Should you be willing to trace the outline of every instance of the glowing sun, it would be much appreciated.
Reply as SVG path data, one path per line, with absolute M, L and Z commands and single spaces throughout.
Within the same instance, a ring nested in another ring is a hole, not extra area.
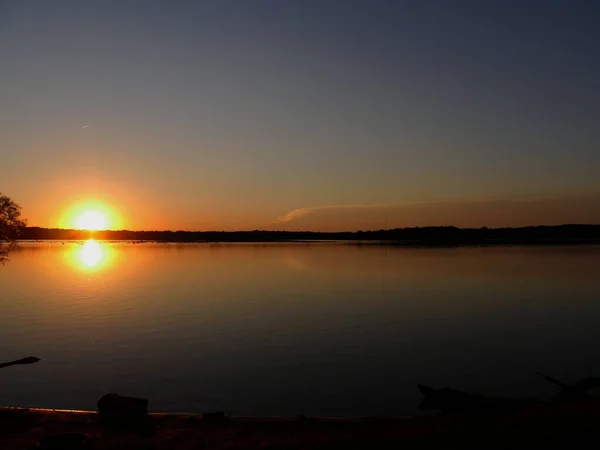
M 105 215 L 97 211 L 89 210 L 84 212 L 76 219 L 76 225 L 78 229 L 94 231 L 98 230 L 102 230 L 106 228 L 106 220 Z

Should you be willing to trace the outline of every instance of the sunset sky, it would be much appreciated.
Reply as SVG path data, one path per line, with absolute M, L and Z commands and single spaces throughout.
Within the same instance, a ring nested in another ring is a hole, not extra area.
M 600 223 L 600 3 L 594 1 L 432 0 L 161 0 L 3 0 L 0 5 L 0 191 L 21 204 L 30 225 L 74 228 L 77 214 L 87 208 L 105 214 L 107 228 L 200 230 L 277 229 L 347 230 L 425 225 L 504 226 L 567 223 Z

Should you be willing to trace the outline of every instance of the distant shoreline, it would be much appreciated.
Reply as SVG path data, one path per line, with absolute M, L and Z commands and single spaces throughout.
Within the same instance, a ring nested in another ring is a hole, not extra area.
M 66 243 L 82 243 L 91 239 L 101 243 L 158 244 L 216 245 L 267 245 L 271 244 L 324 245 L 335 245 L 359 247 L 381 247 L 424 248 L 461 247 L 484 247 L 507 246 L 575 246 L 600 245 L 600 239 L 569 241 L 565 240 L 545 241 L 493 241 L 471 242 L 423 242 L 417 241 L 413 242 L 395 241 L 358 241 L 336 240 L 322 241 L 300 240 L 254 241 L 203 241 L 145 240 L 100 239 L 91 238 L 87 239 L 71 239 L 67 240 L 45 239 L 22 239 L 16 242 L 27 243 L 61 242 Z
M 26 241 L 79 241 L 91 239 L 102 241 L 116 241 L 178 243 L 337 243 L 352 245 L 387 245 L 411 247 L 418 246 L 482 246 L 505 245 L 576 245 L 600 243 L 600 225 L 560 225 L 558 226 L 536 226 L 516 228 L 485 228 L 425 227 L 348 232 L 276 231 L 257 230 L 253 231 L 138 231 L 121 230 L 91 231 L 29 227 L 24 230 L 19 240 Z

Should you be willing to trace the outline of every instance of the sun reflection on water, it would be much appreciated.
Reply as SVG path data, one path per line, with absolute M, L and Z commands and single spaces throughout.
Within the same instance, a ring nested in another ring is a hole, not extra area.
M 96 242 L 92 240 L 85 242 L 80 251 L 80 259 L 83 264 L 88 267 L 96 267 L 100 261 L 102 257 L 102 251 L 101 246 Z
M 86 271 L 96 271 L 110 267 L 113 257 L 113 249 L 109 246 L 91 239 L 78 246 L 70 253 L 69 258 L 71 265 Z

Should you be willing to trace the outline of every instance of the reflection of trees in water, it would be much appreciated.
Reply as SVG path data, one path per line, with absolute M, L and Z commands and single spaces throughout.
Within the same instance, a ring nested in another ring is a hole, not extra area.
M 3 264 L 8 258 L 9 249 L 7 245 L 0 244 L 0 264 Z
M 3 242 L 5 243 L 0 242 L 0 265 L 2 265 L 6 262 L 8 261 L 10 252 L 14 250 L 15 250 L 17 246 L 16 242 Z

